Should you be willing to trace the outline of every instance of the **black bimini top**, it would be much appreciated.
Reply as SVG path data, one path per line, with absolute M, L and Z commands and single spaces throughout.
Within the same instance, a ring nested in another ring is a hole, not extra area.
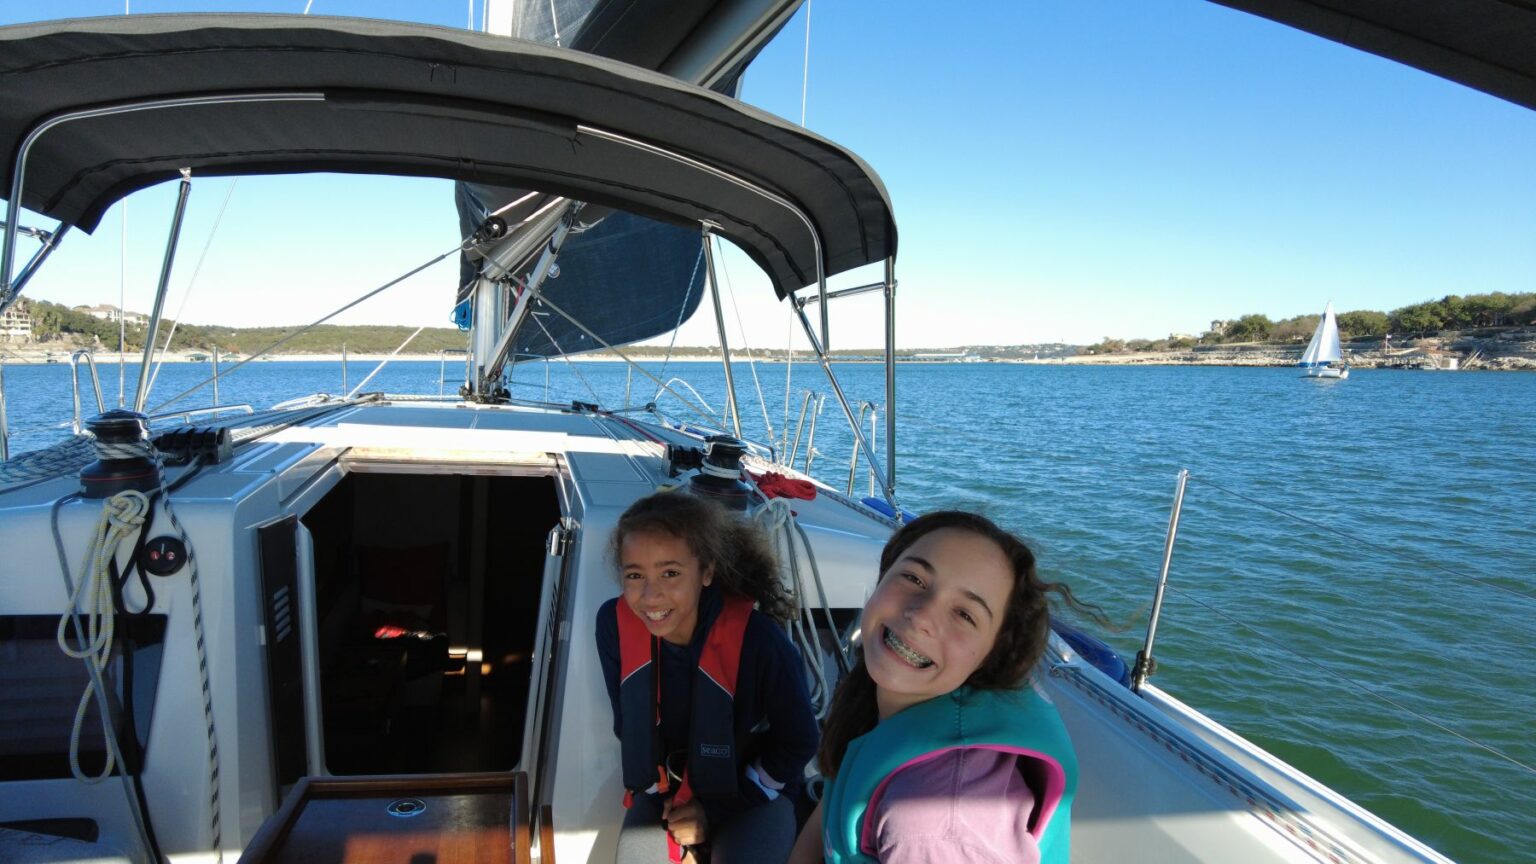
M 1280 22 L 1351 47 L 1408 65 L 1531 109 L 1536 109 L 1536 3 L 1531 0 L 1212 0 L 1217 3 Z
M 886 189 L 871 168 L 851 152 L 774 116 L 710 91 L 619 62 L 507 38 L 427 26 L 368 20 L 268 15 L 153 15 L 71 20 L 0 28 L 0 153 L 8 197 L 21 141 L 46 120 L 82 110 L 158 101 L 203 100 L 200 104 L 90 116 L 42 131 L 26 159 L 22 205 L 89 231 L 114 202 L 141 188 L 175 178 L 184 166 L 201 175 L 331 172 L 429 176 L 536 189 L 683 224 L 713 223 L 768 272 L 780 296 L 816 282 L 817 232 L 827 276 L 895 255 L 896 233 Z

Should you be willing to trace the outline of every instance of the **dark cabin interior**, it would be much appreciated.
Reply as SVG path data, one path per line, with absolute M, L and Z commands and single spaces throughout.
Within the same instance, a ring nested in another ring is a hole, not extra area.
M 519 763 L 548 533 L 562 515 L 553 477 L 352 472 L 301 519 L 313 536 L 326 767 L 335 775 L 513 770 Z

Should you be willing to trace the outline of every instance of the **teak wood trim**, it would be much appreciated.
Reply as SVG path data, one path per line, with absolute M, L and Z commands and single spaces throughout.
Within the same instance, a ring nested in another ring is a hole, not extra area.
M 422 795 L 485 791 L 508 791 L 509 785 L 513 800 L 509 821 L 512 846 L 510 860 L 515 864 L 531 864 L 530 827 L 527 780 L 525 772 L 505 773 L 457 773 L 414 775 L 383 775 L 344 777 L 303 777 L 290 791 L 277 811 L 265 821 L 240 856 L 240 864 L 255 864 L 269 860 L 283 845 L 297 821 L 297 816 L 309 801 L 319 798 L 365 798 L 382 793 L 401 794 L 410 793 Z M 546 833 L 550 839 L 549 849 L 553 850 L 553 830 L 541 831 L 541 841 Z M 553 860 L 552 852 L 543 864 Z
M 540 864 L 555 864 L 555 834 L 553 826 L 552 805 L 544 804 L 540 811 Z

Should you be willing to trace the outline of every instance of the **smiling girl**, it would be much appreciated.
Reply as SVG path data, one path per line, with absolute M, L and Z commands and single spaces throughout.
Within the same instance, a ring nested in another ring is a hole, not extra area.
M 1040 581 L 1029 547 L 988 520 L 970 513 L 947 511 L 925 515 L 900 529 L 881 551 L 881 577 L 861 616 L 862 658 L 839 687 L 828 715 L 818 759 L 828 781 L 824 799 L 799 837 L 791 862 L 879 861 L 883 864 L 937 864 L 941 862 L 1067 862 L 1068 818 L 1077 778 L 1076 758 L 1059 715 L 1028 678 L 1044 652 L 1049 630 L 1048 594 L 1055 593 L 1078 608 L 1067 586 Z
M 620 571 L 622 595 L 602 605 L 596 620 L 596 638 L 620 742 L 626 811 L 615 860 L 652 864 L 686 848 L 709 845 L 715 864 L 784 861 L 795 838 L 795 807 L 805 766 L 817 747 L 817 731 L 799 656 L 779 626 L 794 610 L 778 579 L 776 562 L 766 541 L 755 528 L 708 501 L 675 491 L 638 500 L 623 514 L 614 533 L 612 550 Z

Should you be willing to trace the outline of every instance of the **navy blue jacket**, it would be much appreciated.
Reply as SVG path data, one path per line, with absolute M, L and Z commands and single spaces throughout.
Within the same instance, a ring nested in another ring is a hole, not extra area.
M 744 776 L 744 768 L 756 761 L 771 778 L 796 793 L 803 780 L 805 766 L 814 755 L 819 741 L 819 732 L 810 703 L 800 655 L 780 626 L 762 612 L 754 610 L 749 618 L 743 643 L 734 704 L 737 752 L 756 754 L 739 764 L 743 775 L 738 780 L 739 793 L 750 803 L 765 800 L 765 795 Z M 684 647 L 661 641 L 661 731 L 666 751 L 687 749 L 694 675 L 705 637 L 722 606 L 719 589 L 711 585 L 701 594 L 698 623 L 691 646 Z M 618 628 L 614 608 L 623 598 L 614 598 L 603 605 L 596 617 L 596 641 L 614 717 L 615 736 L 620 736 L 622 718 L 619 694 L 620 656 Z

